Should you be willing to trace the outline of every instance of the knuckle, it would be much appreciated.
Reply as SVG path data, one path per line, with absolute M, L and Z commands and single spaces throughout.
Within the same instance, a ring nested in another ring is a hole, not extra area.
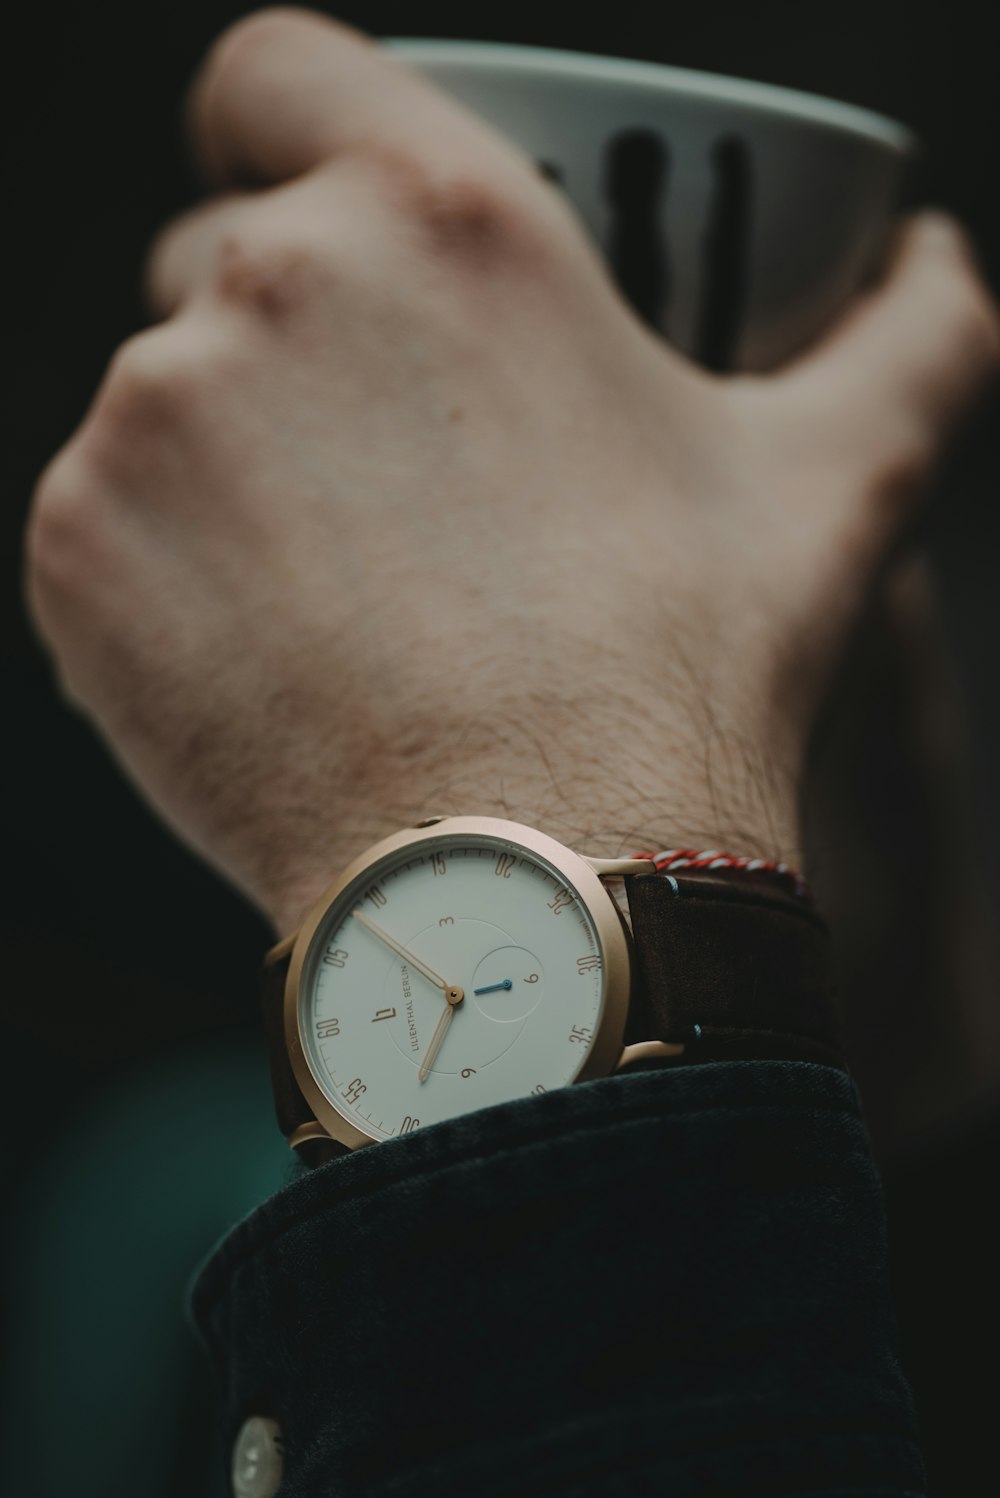
M 39 478 L 32 498 L 25 538 L 26 584 L 28 604 L 37 622 L 43 624 L 50 614 L 53 601 L 75 593 L 84 581 L 93 575 L 98 525 L 86 478 L 72 448 L 65 448 Z
M 906 434 L 898 434 L 895 448 L 888 448 L 880 461 L 873 465 L 868 495 L 877 512 L 905 511 L 920 492 L 929 478 L 933 457 L 925 432 L 914 430 Z
M 878 518 L 905 514 L 927 484 L 937 457 L 937 436 L 918 405 L 896 413 L 891 420 L 884 417 L 879 429 L 864 446 L 866 471 L 860 494 L 863 508 L 876 524 Z
M 327 290 L 331 278 L 327 261 L 332 259 L 331 246 L 323 256 L 306 243 L 247 234 L 233 231 L 220 242 L 216 279 L 216 294 L 223 301 L 242 307 L 268 322 L 286 322 L 315 304 L 316 297 Z
M 378 45 L 371 37 L 346 23 L 299 6 L 268 6 L 239 19 L 225 29 L 211 45 L 195 80 L 194 92 L 197 106 L 211 113 L 216 100 L 228 98 L 231 88 L 238 88 L 246 77 L 271 71 L 276 50 L 282 48 L 295 33 L 310 32 L 310 41 L 326 41 L 335 34 L 358 45 L 374 48 Z
M 197 113 L 209 118 L 215 115 L 217 101 L 227 90 L 234 75 L 238 77 L 243 66 L 248 47 L 254 47 L 254 32 L 261 19 L 260 14 L 240 20 L 225 30 L 214 40 L 201 63 L 194 81 L 192 102 Z
M 157 420 L 163 417 L 172 418 L 194 392 L 192 388 L 197 376 L 195 361 L 177 347 L 175 341 L 149 334 L 139 334 L 122 344 L 113 357 L 106 378 L 105 401 L 130 417 L 136 414 L 142 419 Z
M 113 356 L 83 434 L 90 454 L 117 466 L 123 461 L 148 458 L 151 450 L 176 437 L 202 410 L 213 364 L 207 351 L 198 347 L 177 324 L 168 324 L 128 339 Z
M 220 86 L 226 89 L 231 80 L 238 79 L 244 68 L 254 66 L 259 58 L 266 57 L 271 48 L 287 34 L 290 26 L 300 24 L 305 13 L 293 7 L 269 6 L 241 18 L 223 30 L 210 47 L 202 65 L 199 86 L 203 97 L 209 97 Z
M 974 260 L 973 240 L 962 222 L 947 212 L 933 209 L 920 212 L 914 223 L 922 247 L 929 252 L 941 251 L 961 259 Z
M 955 318 L 955 337 L 961 351 L 985 372 L 994 373 L 1000 368 L 1000 313 L 990 292 L 978 275 L 972 275 L 967 281 Z
M 490 268 L 539 246 L 541 241 L 523 194 L 491 167 L 489 176 L 480 175 L 473 166 L 441 168 L 405 152 L 379 147 L 374 162 L 388 193 L 416 229 L 432 254 L 463 262 L 475 268 Z
M 1000 361 L 1000 311 L 980 268 L 975 242 L 963 225 L 945 214 L 927 213 L 922 224 L 924 246 L 932 255 L 937 254 L 937 266 L 945 265 L 948 272 L 945 295 L 949 295 L 950 334 L 954 341 L 954 352 L 982 363 L 986 369 L 995 368 Z
M 294 8 L 269 5 L 247 14 L 230 25 L 221 35 L 216 44 L 220 49 L 226 50 L 238 44 L 258 44 L 266 47 L 274 39 L 275 35 L 287 31 L 289 23 L 293 24 Z

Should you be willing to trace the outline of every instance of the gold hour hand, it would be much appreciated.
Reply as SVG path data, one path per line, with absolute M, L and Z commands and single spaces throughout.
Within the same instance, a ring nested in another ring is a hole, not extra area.
M 372 921 L 358 908 L 352 912 L 353 917 L 382 942 L 428 980 L 447 994 L 451 987 L 446 981 L 381 928 Z

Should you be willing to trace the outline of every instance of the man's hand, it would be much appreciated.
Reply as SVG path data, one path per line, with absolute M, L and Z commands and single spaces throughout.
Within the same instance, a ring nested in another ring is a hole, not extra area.
M 219 196 L 169 227 L 151 252 L 147 285 L 162 322 L 121 348 L 81 428 L 40 479 L 29 536 L 29 600 L 68 690 L 94 718 L 138 783 L 177 829 L 284 926 L 292 925 L 338 869 L 372 839 L 431 812 L 497 813 L 534 823 L 592 853 L 681 842 L 796 858 L 798 785 L 807 733 L 840 648 L 877 570 L 959 415 L 999 362 L 998 318 L 959 230 L 936 214 L 906 224 L 882 285 L 859 302 L 822 344 L 775 376 L 718 380 L 692 367 L 645 329 L 626 307 L 568 205 L 517 149 L 358 32 L 304 11 L 261 12 L 223 35 L 195 82 L 189 111 L 193 142 Z

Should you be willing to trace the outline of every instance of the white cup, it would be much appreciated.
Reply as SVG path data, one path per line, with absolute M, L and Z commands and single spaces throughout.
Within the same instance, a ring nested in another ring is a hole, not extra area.
M 773 367 L 811 341 L 877 270 L 917 141 L 903 125 L 863 109 L 789 89 L 666 66 L 550 49 L 464 41 L 390 38 L 385 45 L 511 139 L 560 183 L 634 308 L 672 343 L 710 368 L 762 370 Z

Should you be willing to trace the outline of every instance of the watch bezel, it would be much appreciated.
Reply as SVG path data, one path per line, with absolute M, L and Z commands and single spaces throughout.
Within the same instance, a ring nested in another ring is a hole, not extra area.
M 580 1067 L 567 1085 L 611 1074 L 621 1058 L 631 993 L 632 967 L 629 937 L 614 899 L 588 861 L 552 837 L 526 825 L 493 817 L 449 816 L 427 826 L 402 830 L 372 845 L 349 864 L 320 897 L 303 922 L 292 944 L 284 992 L 283 1015 L 287 1054 L 296 1081 L 317 1121 L 333 1139 L 352 1149 L 383 1140 L 381 1136 L 370 1135 L 349 1120 L 327 1096 L 311 1069 L 301 1027 L 300 987 L 312 944 L 333 904 L 371 866 L 406 849 L 440 841 L 444 837 L 488 837 L 537 855 L 557 870 L 585 904 L 597 934 L 604 961 L 604 994 L 596 1032 Z

